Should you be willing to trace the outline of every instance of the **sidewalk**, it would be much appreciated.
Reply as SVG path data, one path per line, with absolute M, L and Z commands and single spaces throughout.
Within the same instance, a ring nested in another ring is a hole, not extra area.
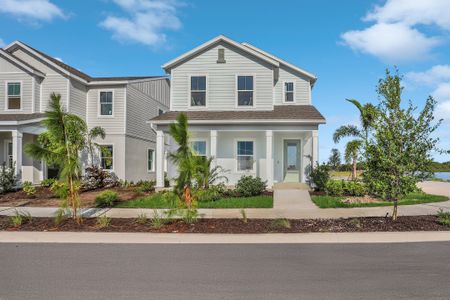
M 392 213 L 392 206 L 384 207 L 352 208 L 337 208 L 321 209 L 317 208 L 311 209 L 293 209 L 290 207 L 280 209 L 276 208 L 270 209 L 244 209 L 248 218 L 261 218 L 274 219 L 278 218 L 301 219 L 334 218 L 373 217 L 383 217 Z M 155 209 L 150 209 L 113 208 L 109 209 L 88 208 L 90 209 L 83 209 L 82 213 L 84 217 L 97 217 L 103 215 L 114 218 L 135 218 L 140 214 L 145 213 L 148 217 L 152 217 Z M 440 202 L 424 204 L 399 206 L 399 216 L 432 215 L 436 214 L 441 209 L 450 212 L 450 201 Z M 57 207 L 0 207 L 0 215 L 4 215 L 9 216 L 14 215 L 17 211 L 21 213 L 29 213 L 34 217 L 53 217 L 58 209 Z M 242 218 L 241 209 L 197 209 L 202 218 Z M 155 210 L 161 213 L 164 209 Z

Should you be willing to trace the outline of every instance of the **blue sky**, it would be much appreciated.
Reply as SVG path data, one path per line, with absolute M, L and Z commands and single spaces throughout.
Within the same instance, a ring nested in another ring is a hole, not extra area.
M 446 0 L 391 0 L 368 1 L 354 0 L 338 1 L 250 0 L 246 1 L 176 0 L 0 0 L 0 46 L 19 39 L 93 76 L 162 75 L 161 65 L 184 52 L 222 33 L 238 41 L 247 41 L 317 75 L 318 81 L 313 91 L 313 102 L 326 117 L 329 123 L 320 129 L 320 157 L 322 161 L 327 159 L 332 147 L 343 149 L 344 141 L 339 145 L 334 145 L 331 138 L 333 132 L 338 126 L 359 121 L 357 111 L 349 104 L 345 102 L 344 98 L 356 98 L 363 102 L 377 100 L 375 89 L 378 79 L 383 77 L 385 69 L 396 65 L 405 76 L 404 100 L 410 99 L 420 108 L 429 94 L 434 95 L 439 102 L 437 114 L 445 120 L 439 133 L 442 148 L 450 149 L 450 15 L 450 3 Z M 437 161 L 450 160 L 449 156 L 435 154 Z

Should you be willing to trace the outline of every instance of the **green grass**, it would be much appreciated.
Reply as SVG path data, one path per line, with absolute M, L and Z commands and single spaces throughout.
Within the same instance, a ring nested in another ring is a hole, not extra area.
M 312 196 L 312 200 L 318 207 L 323 208 L 341 208 L 364 207 L 392 206 L 394 204 L 392 202 L 382 201 L 384 202 L 368 203 L 354 203 L 350 204 L 341 202 L 346 197 L 324 196 Z M 411 205 L 416 204 L 447 201 L 449 197 L 443 196 L 426 194 L 422 193 L 411 193 L 403 199 L 399 201 L 399 205 Z
M 198 202 L 198 208 L 273 208 L 273 198 L 270 196 L 255 196 L 253 197 L 244 197 L 234 198 L 236 197 L 223 198 L 216 201 L 210 202 Z M 157 193 L 157 194 L 147 197 L 143 198 L 119 203 L 116 207 L 123 208 L 170 208 L 168 204 L 164 200 L 161 194 Z

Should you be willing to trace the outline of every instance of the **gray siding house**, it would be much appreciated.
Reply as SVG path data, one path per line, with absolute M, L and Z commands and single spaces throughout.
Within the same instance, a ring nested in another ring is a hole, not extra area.
M 23 145 L 36 142 L 37 135 L 44 131 L 41 122 L 48 107 L 50 93 L 60 93 L 64 109 L 83 118 L 89 127 L 100 126 L 106 130 L 106 139 L 96 141 L 110 150 L 111 155 L 106 155 L 99 152 L 96 163 L 113 172 L 120 178 L 132 181 L 155 178 L 155 148 L 156 136 L 147 120 L 169 109 L 170 81 L 164 76 L 130 77 L 113 77 L 99 78 L 92 77 L 44 53 L 21 42 L 17 41 L 0 50 L 0 160 L 10 165 L 16 162 L 16 171 L 22 181 L 37 183 L 55 172 L 48 166 L 27 156 L 23 151 Z M 88 165 L 88 160 L 84 157 L 83 164 Z
M 187 113 L 192 134 L 192 146 L 197 154 L 214 158 L 213 163 L 221 166 L 228 171 L 226 175 L 233 186 L 242 175 L 259 176 L 268 182 L 269 187 L 278 182 L 305 182 L 310 170 L 318 160 L 318 126 L 325 123 L 325 119 L 312 104 L 311 91 L 317 79 L 315 75 L 289 63 L 247 43 L 239 43 L 224 36 L 219 36 L 163 65 L 163 69 L 170 75 L 170 111 L 153 118 L 149 122 L 157 134 L 156 157 L 156 177 L 157 187 L 163 187 L 164 170 L 172 178 L 177 175 L 175 166 L 165 160 L 167 152 L 175 150 L 177 146 L 168 134 L 169 124 L 173 123 L 180 112 Z

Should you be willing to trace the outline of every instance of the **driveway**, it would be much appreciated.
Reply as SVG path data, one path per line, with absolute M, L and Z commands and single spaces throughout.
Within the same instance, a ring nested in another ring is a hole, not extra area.
M 0 244 L 0 299 L 208 299 L 334 299 L 447 299 L 450 292 L 448 277 L 450 273 L 450 242 L 432 243 L 378 244 L 307 244 L 194 245 L 70 244 Z

